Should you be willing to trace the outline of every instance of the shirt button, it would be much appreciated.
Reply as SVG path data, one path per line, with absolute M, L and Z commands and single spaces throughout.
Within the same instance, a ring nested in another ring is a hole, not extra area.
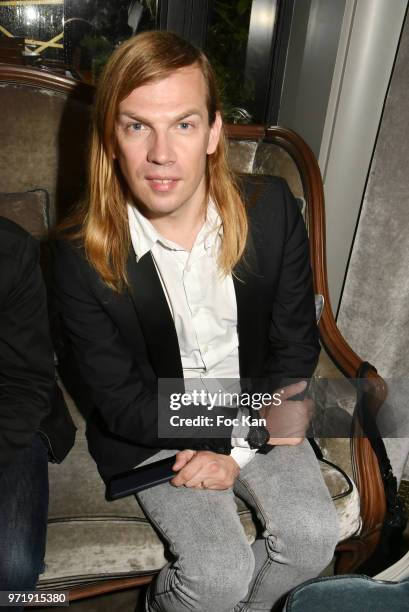
M 209 348 L 208 345 L 204 345 L 203 348 L 203 350 L 205 353 L 208 352 Z

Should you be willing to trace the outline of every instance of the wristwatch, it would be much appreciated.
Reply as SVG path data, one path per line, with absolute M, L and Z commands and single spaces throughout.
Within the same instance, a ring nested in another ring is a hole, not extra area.
M 246 438 L 245 438 L 249 445 L 251 449 L 260 449 L 265 446 L 266 446 L 268 441 L 270 437 L 270 434 L 268 430 L 265 426 L 250 426 L 249 431 Z

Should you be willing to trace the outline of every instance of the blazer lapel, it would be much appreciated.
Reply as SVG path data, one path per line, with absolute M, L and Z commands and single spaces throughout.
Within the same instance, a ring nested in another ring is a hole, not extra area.
M 150 252 L 146 253 L 137 263 L 134 249 L 131 249 L 127 264 L 127 269 L 131 298 L 137 313 L 154 369 L 159 378 L 184 378 L 177 335 L 172 316 Z M 262 328 L 261 305 L 255 296 L 259 295 L 260 281 L 261 276 L 256 252 L 251 234 L 249 236 L 245 256 L 233 269 L 233 279 L 237 304 L 240 377 L 250 377 L 254 367 L 256 351 L 260 349 L 259 342 L 260 336 L 265 332 Z
M 127 271 L 130 287 L 131 298 L 134 304 L 151 359 L 158 378 L 183 378 L 183 372 L 177 335 L 173 320 L 151 253 L 146 253 L 137 263 L 134 251 L 131 247 L 131 249 L 127 264 Z
M 259 345 L 260 332 L 264 334 L 263 325 L 263 317 L 261 316 L 260 289 L 261 276 L 257 254 L 251 233 L 249 233 L 248 240 L 244 257 L 240 261 L 235 267 L 233 271 L 233 281 L 236 295 L 237 309 L 237 320 L 239 344 L 239 365 L 241 378 L 247 378 L 251 376 L 254 364 L 257 361 L 256 356 L 261 347 Z

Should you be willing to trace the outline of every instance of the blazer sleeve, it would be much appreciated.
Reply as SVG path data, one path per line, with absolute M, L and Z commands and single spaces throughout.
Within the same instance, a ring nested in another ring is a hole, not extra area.
M 304 221 L 297 202 L 291 193 L 286 182 L 282 179 L 281 183 L 283 203 L 283 223 L 284 243 L 283 241 L 281 267 L 271 314 L 271 323 L 269 333 L 270 355 L 268 366 L 269 376 L 273 378 L 277 386 L 285 384 L 287 379 L 311 378 L 317 364 L 320 351 L 319 336 L 315 313 L 315 301 L 309 251 L 309 241 Z
M 29 444 L 41 421 L 50 411 L 50 402 L 51 392 L 55 382 L 53 352 L 49 331 L 47 309 L 46 293 L 38 261 L 39 251 L 37 243 L 29 235 L 17 234 L 14 241 L 17 247 L 7 254 L 0 253 L 0 471 L 8 466 L 19 451 Z
M 89 391 L 91 399 L 105 426 L 111 433 L 137 445 L 155 448 L 211 450 L 228 455 L 231 449 L 231 427 L 225 438 L 166 438 L 158 436 L 158 417 L 157 394 L 146 385 L 130 348 L 123 340 L 116 325 L 107 312 L 96 288 L 102 282 L 95 271 L 86 260 L 81 249 L 72 246 L 66 241 L 58 241 L 54 246 L 54 307 L 58 314 L 64 333 L 70 344 L 79 372 Z

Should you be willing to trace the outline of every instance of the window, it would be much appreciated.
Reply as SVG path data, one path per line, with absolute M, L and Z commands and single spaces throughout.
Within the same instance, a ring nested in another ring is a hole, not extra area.
M 66 63 L 85 80 L 92 82 L 96 81 L 101 70 L 114 48 L 137 32 L 157 28 L 158 6 L 157 0 L 143 0 L 139 1 L 121 0 L 65 0 L 64 41 Z
M 294 0 L 47 0 L 0 0 L 0 36 L 10 38 L 21 37 L 21 45 L 27 59 L 69 70 L 73 76 L 94 84 L 102 68 L 115 47 L 137 32 L 152 29 L 158 29 L 174 31 L 204 50 L 213 64 L 221 88 L 226 119 L 234 122 L 273 123 L 277 121 L 285 62 Z
M 226 117 L 228 121 L 263 123 L 273 123 L 277 122 L 281 92 L 294 0 L 161 0 L 160 5 L 159 23 L 160 28 L 175 31 L 204 50 L 214 66 L 221 86 Z
M 43 0 L 23 1 L 6 1 L 0 0 L 0 34 L 2 38 L 3 47 L 8 41 L 3 39 L 21 39 L 21 48 L 26 57 L 37 54 L 52 60 L 62 60 L 64 56 L 63 26 L 64 10 L 64 0 L 51 0 L 47 2 Z

